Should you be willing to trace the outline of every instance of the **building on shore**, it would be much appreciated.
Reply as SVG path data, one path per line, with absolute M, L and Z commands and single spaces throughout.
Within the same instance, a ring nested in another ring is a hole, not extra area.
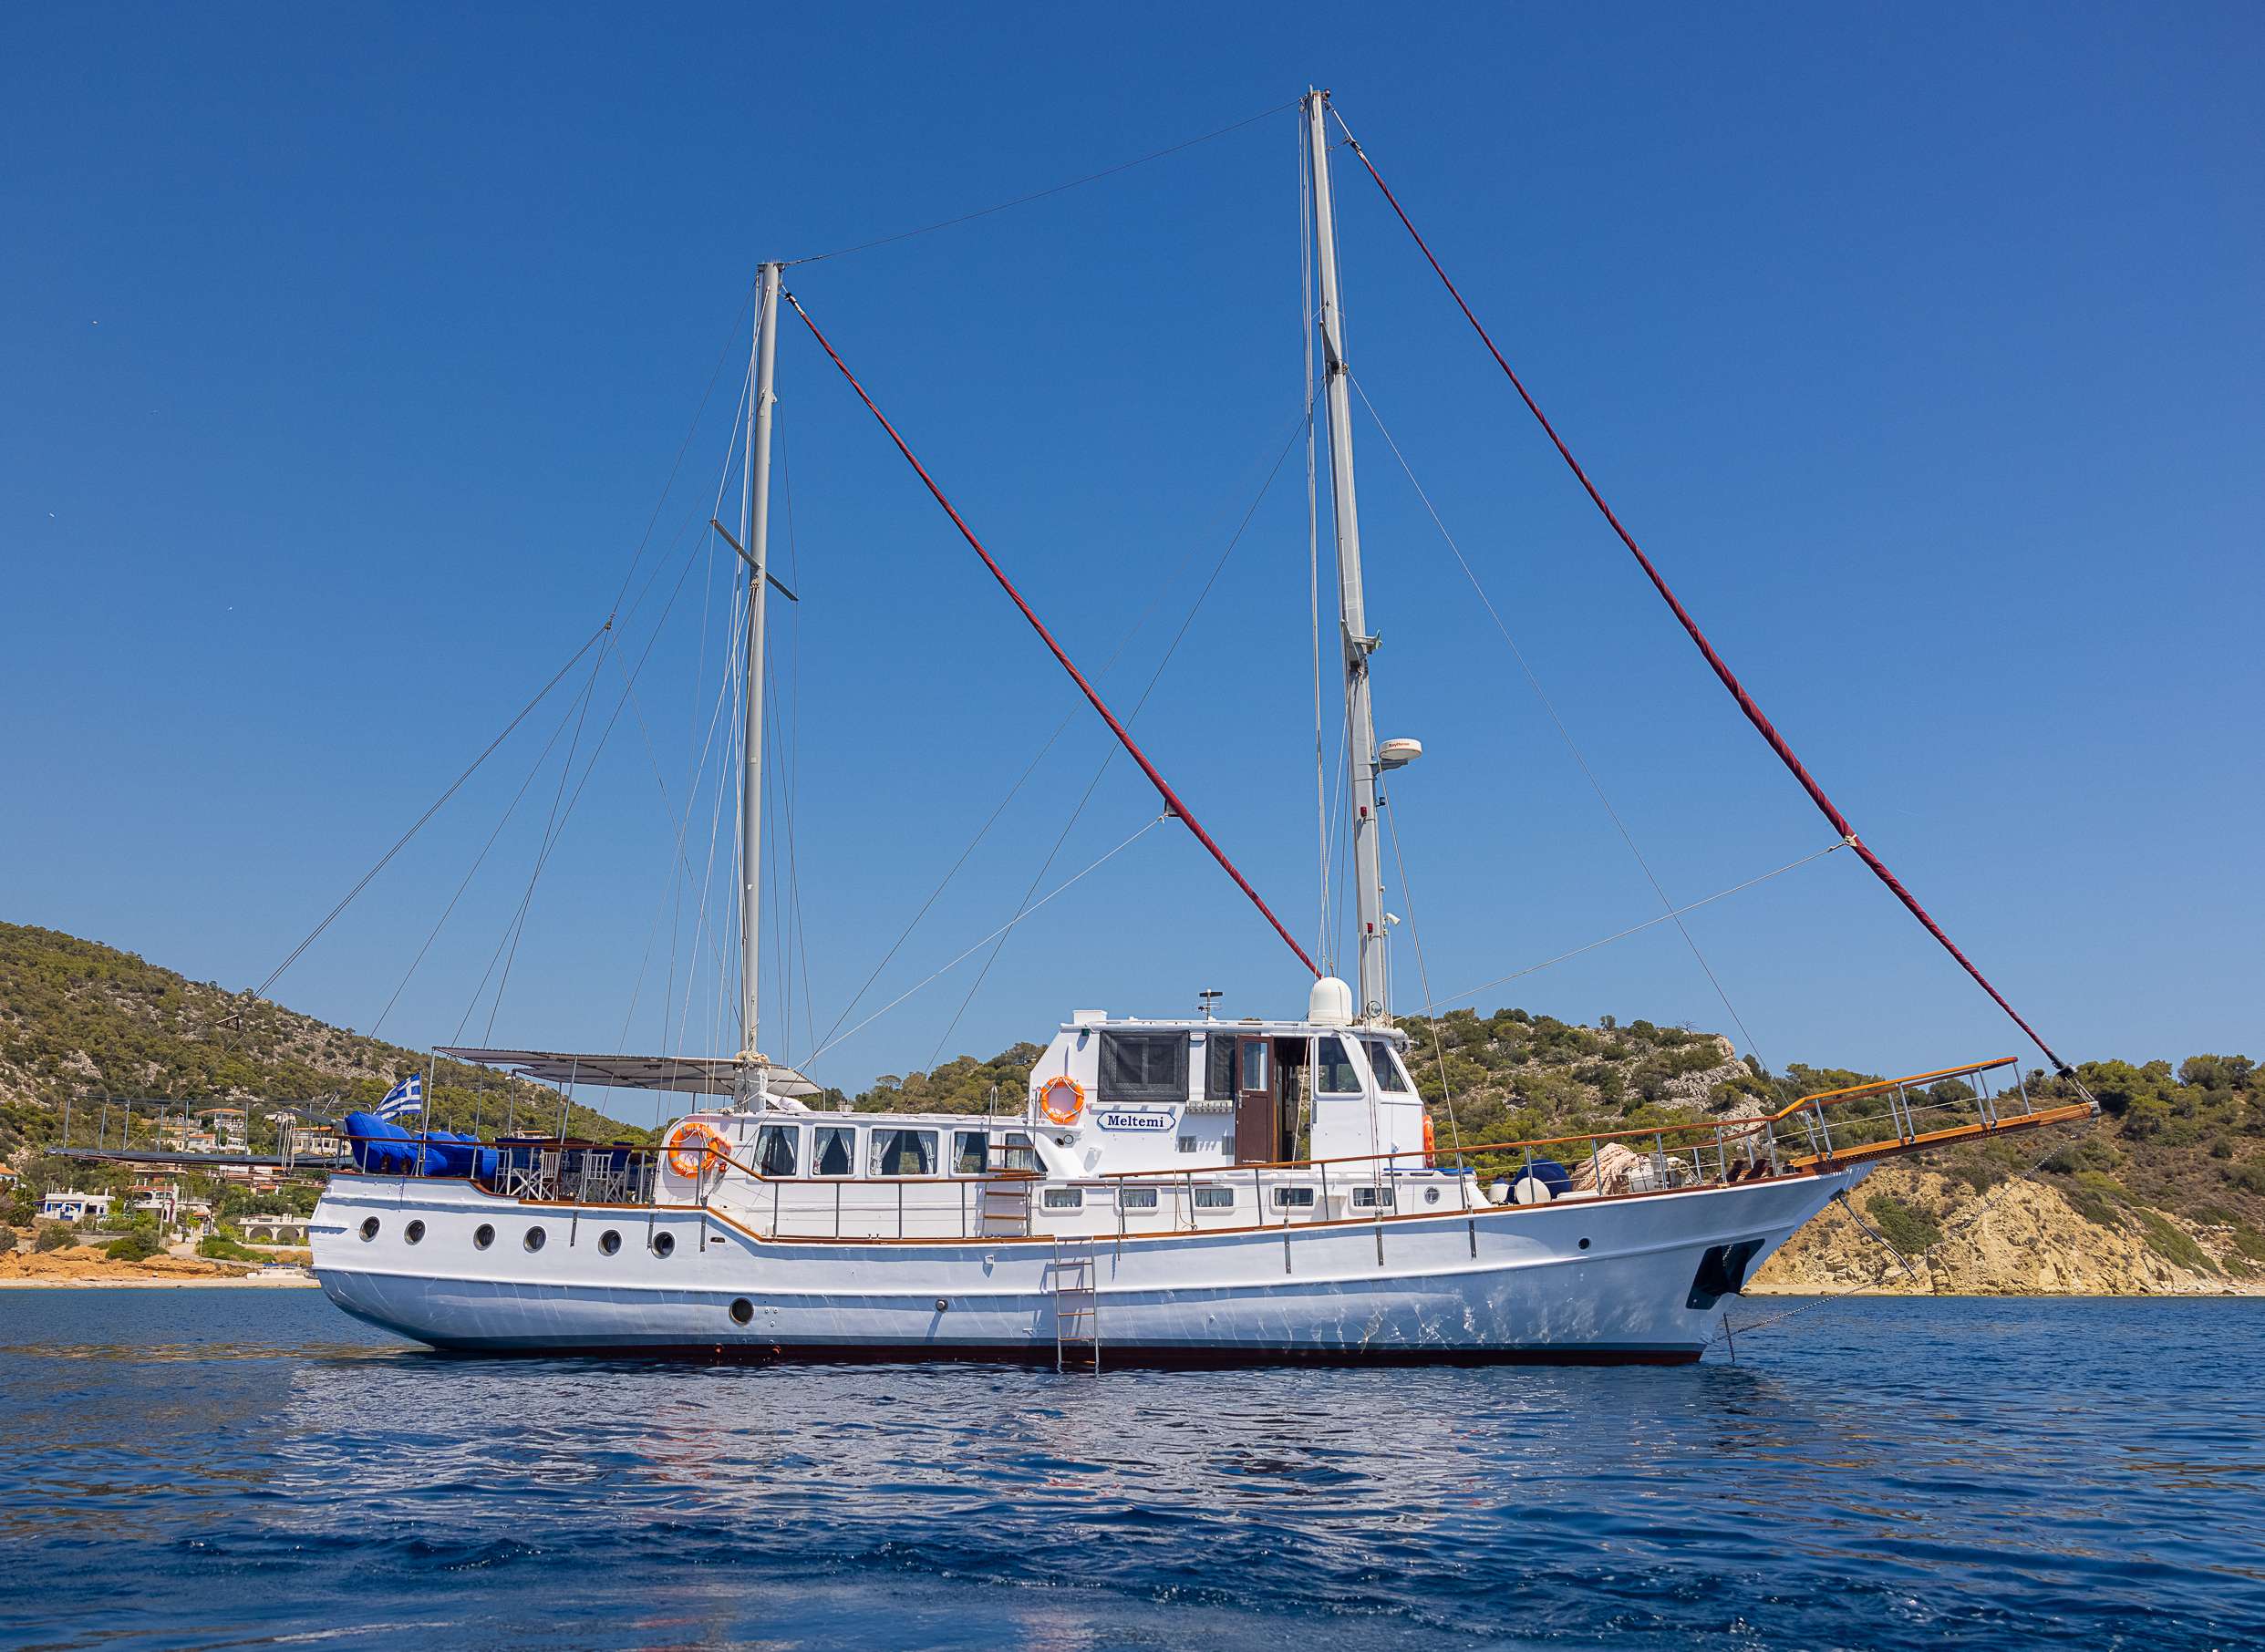
M 247 1244 L 265 1245 L 300 1244 L 307 1242 L 307 1217 L 290 1213 L 246 1214 L 234 1219 L 233 1224 Z
M 40 1220 L 75 1224 L 102 1222 L 109 1217 L 114 1202 L 113 1195 L 98 1193 L 57 1190 L 47 1193 L 41 1200 L 38 1214 Z

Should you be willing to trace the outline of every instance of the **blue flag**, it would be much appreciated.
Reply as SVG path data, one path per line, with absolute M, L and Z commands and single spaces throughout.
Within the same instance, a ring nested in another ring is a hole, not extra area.
M 422 1113 L 423 1078 L 419 1074 L 413 1074 L 399 1082 L 388 1092 L 378 1105 L 376 1114 L 381 1119 L 390 1121 L 410 1113 Z

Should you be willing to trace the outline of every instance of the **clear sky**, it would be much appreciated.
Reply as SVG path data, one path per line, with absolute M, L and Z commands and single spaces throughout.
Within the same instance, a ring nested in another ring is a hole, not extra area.
M 1213 130 L 1325 86 L 1609 497 L 1855 824 L 2066 1056 L 2146 1058 L 2265 1046 L 2260 752 L 2265 15 L 2254 6 L 927 9 L 201 7 L 12 7 L 0 26 L 1 916 L 90 935 L 233 989 L 258 982 L 605 618 L 629 572 L 661 577 L 617 629 L 637 694 L 600 744 L 624 672 L 585 661 L 273 991 L 283 1003 L 369 1030 L 522 782 L 529 788 L 381 1029 L 400 1041 L 706 1048 L 713 1032 L 712 934 L 670 888 L 677 827 L 716 680 L 727 567 L 697 542 L 722 475 L 751 270 L 975 210 Z M 990 218 L 790 272 L 791 283 L 1062 637 L 1127 707 L 1138 698 L 1296 424 L 1303 386 L 1295 118 L 1286 110 L 1174 157 Z M 1065 714 L 1073 693 L 803 335 L 781 333 L 780 439 L 793 508 L 779 559 L 805 600 L 772 634 L 796 759 L 793 848 L 803 933 L 765 1048 L 807 1055 Z M 1337 170 L 1353 367 L 1670 895 L 1695 901 L 1831 841 L 1551 454 L 1349 155 Z M 1431 983 L 1447 1003 L 1732 1025 L 1670 924 L 1474 996 L 1463 990 L 1656 915 L 1658 903 L 1364 412 L 1356 428 L 1381 726 L 1429 749 L 1391 788 Z M 1150 832 L 1019 928 L 971 1001 L 963 965 L 826 1055 L 818 1074 L 841 1084 L 1039 1037 L 1074 1008 L 1297 1012 L 1297 964 L 1177 828 Z M 1138 723 L 1163 769 L 1303 937 L 1319 925 L 1303 462 L 1292 453 L 1189 625 Z M 1836 854 L 1703 909 L 1689 924 L 1763 1058 L 1902 1070 L 2032 1051 L 1848 855 Z M 1011 914 L 1109 744 L 1081 711 L 849 1019 L 909 988 Z M 467 1009 L 527 887 L 567 746 L 597 762 L 536 885 L 501 1010 Z M 1156 812 L 1122 759 L 1096 787 L 1046 883 L 1083 869 Z M 706 870 L 713 794 L 697 792 L 683 859 Z M 1395 959 L 1398 1007 L 1423 999 L 1406 945 Z

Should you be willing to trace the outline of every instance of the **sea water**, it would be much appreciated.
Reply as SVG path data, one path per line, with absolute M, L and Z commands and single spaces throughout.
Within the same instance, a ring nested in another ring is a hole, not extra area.
M 0 1291 L 0 1643 L 9 1647 L 1624 1647 L 1830 1648 L 1959 1646 L 2182 1648 L 2265 1645 L 2265 1300 L 1842 1300 L 1751 1330 L 1694 1368 L 1107 1373 L 1096 1378 L 1000 1368 L 760 1368 L 435 1357 L 355 1323 L 306 1290 Z M 1735 1310 L 1749 1325 L 1801 1304 L 1760 1298 Z

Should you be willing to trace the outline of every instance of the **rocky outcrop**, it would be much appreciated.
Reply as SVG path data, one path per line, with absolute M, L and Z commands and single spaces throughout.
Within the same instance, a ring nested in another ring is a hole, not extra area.
M 1906 1224 L 1941 1235 L 1911 1257 L 1908 1275 L 1877 1239 L 1863 1232 L 1837 1202 L 1793 1237 L 1748 1284 L 1748 1294 L 1842 1293 L 1980 1295 L 2150 1295 L 2259 1294 L 2259 1284 L 2218 1232 L 2187 1224 L 2159 1212 L 2112 1211 L 2106 1223 L 2083 1214 L 2050 1182 L 2016 1178 L 1981 1193 L 1966 1182 L 1911 1166 L 1889 1166 L 1867 1178 L 1850 1197 L 1874 1228 L 1886 1226 L 1871 1205 L 1883 1195 L 1908 1213 Z M 2180 1251 L 2201 1265 L 2173 1259 L 2165 1246 Z

